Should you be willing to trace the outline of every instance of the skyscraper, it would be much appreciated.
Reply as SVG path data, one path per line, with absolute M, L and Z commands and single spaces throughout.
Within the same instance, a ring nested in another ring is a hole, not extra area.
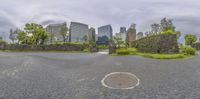
M 88 41 L 88 31 L 89 33 L 88 25 L 81 23 L 75 22 L 71 22 L 70 27 L 70 40 L 68 41 L 73 42 L 84 42 Z
M 96 42 L 96 37 L 95 28 L 91 27 L 89 30 L 88 37 L 90 42 Z
M 127 42 L 129 46 L 130 47 L 131 47 L 131 43 L 135 40 L 136 40 L 136 24 L 132 24 L 128 30 L 127 33 Z
M 120 32 L 115 34 L 115 37 L 119 38 L 123 41 L 126 42 L 126 27 L 120 27 Z
M 113 39 L 112 38 L 113 31 L 111 25 L 104 25 L 106 26 L 102 26 L 98 28 L 98 39 L 97 44 L 102 45 L 108 45 L 109 43 L 109 39 Z
M 126 27 L 120 27 L 120 33 L 126 33 Z

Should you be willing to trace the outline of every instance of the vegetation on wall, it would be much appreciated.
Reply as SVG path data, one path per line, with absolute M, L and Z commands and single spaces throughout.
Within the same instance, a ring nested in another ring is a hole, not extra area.
M 166 54 L 179 53 L 179 49 L 176 35 L 174 34 L 161 34 L 159 35 L 154 35 L 150 36 L 137 40 L 133 42 L 132 43 L 132 47 L 134 47 L 138 49 L 138 51 L 148 53 L 161 53 Z

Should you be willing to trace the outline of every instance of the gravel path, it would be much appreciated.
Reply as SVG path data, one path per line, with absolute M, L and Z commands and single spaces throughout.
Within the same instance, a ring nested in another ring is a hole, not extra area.
M 66 53 L 8 53 L 0 52 L 0 99 L 200 99 L 200 55 L 190 59 L 178 60 L 158 60 L 150 59 L 134 56 L 111 56 L 104 54 L 96 53 L 92 54 L 80 53 L 72 53 L 74 54 Z M 140 80 L 140 85 L 130 90 L 115 90 L 106 88 L 101 85 L 101 81 L 103 77 L 107 74 L 112 72 L 130 72 L 136 75 Z

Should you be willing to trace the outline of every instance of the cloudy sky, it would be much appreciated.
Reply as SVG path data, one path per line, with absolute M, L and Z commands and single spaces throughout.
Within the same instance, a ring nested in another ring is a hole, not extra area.
M 141 31 L 144 32 L 150 30 L 150 24 L 154 23 L 158 23 L 164 17 L 173 19 L 177 30 L 182 31 L 183 35 L 187 33 L 192 33 L 200 36 L 200 0 L 0 0 L 0 34 L 4 37 L 8 38 L 8 32 L 10 28 L 23 27 L 24 24 L 28 22 L 32 22 L 41 24 L 45 26 L 51 23 L 58 23 L 66 21 L 68 24 L 72 21 L 82 22 L 87 24 L 91 27 L 95 27 L 96 28 L 103 25 L 111 24 L 114 30 L 114 33 L 118 32 L 120 26 L 124 26 L 129 27 L 133 23 L 137 23 L 137 32 Z

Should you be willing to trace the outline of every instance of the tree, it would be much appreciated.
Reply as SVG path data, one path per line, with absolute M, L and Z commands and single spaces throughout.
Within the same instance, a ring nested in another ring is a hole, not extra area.
M 17 36 L 18 42 L 19 43 L 23 44 L 27 44 L 27 36 L 25 32 L 24 31 L 20 31 L 22 32 L 19 32 Z
M 160 27 L 162 32 L 163 31 L 169 30 L 169 28 L 174 31 L 175 31 L 175 27 L 176 28 L 173 23 L 173 20 L 171 19 L 163 18 L 161 21 L 160 25 L 162 26 Z
M 151 25 L 151 32 L 150 33 L 154 35 L 157 34 L 161 33 L 160 32 L 160 24 L 155 23 Z
M 29 37 L 26 37 L 30 39 L 29 42 L 31 44 L 37 45 L 38 44 L 42 44 L 40 45 L 44 44 L 45 39 L 49 38 L 48 37 L 48 34 L 45 29 L 44 29 L 42 25 L 37 24 L 33 23 L 29 24 L 26 24 L 24 29 L 27 35 L 25 35 Z
M 190 45 L 196 42 L 197 41 L 197 37 L 194 35 L 190 34 L 186 34 L 185 37 L 185 43 L 186 45 Z
M 64 26 L 64 27 L 61 28 L 60 34 L 61 34 L 63 38 L 63 42 L 66 42 L 67 36 L 68 28 Z
M 125 42 L 121 39 L 123 38 L 119 38 L 115 37 L 113 39 L 114 44 L 118 47 L 119 47 L 119 48 L 125 44 Z

